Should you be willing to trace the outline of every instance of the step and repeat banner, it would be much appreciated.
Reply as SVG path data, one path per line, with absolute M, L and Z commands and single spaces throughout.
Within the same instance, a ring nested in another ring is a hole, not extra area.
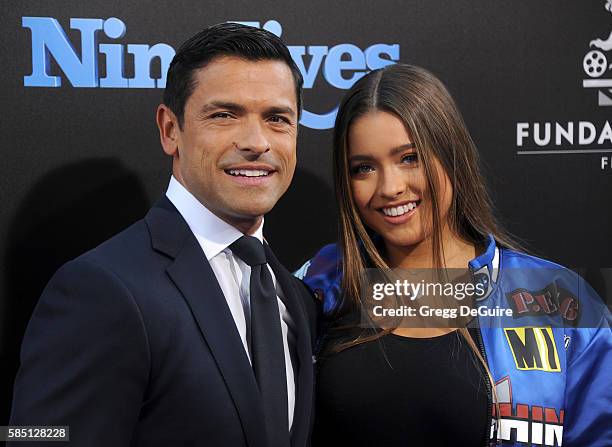
M 298 167 L 291 189 L 266 219 L 266 235 L 287 267 L 296 268 L 324 244 L 336 240 L 336 208 L 331 181 L 331 131 L 340 98 L 351 85 L 370 70 L 400 61 L 425 67 L 443 80 L 457 101 L 480 152 L 484 170 L 500 220 L 536 254 L 571 267 L 585 268 L 600 291 L 607 286 L 599 268 L 612 268 L 612 0 L 569 1 L 493 2 L 486 0 L 412 0 L 275 2 L 265 1 L 205 1 L 165 0 L 128 2 L 110 1 L 16 1 L 4 5 L 1 22 L 2 160 L 0 167 L 2 202 L 0 225 L 0 349 L 1 357 L 0 426 L 7 420 L 21 337 L 42 288 L 59 265 L 94 246 L 143 216 L 168 185 L 171 161 L 162 153 L 154 117 L 165 86 L 167 68 L 179 44 L 202 28 L 220 22 L 235 21 L 267 29 L 284 39 L 304 77 L 304 108 L 298 139 Z

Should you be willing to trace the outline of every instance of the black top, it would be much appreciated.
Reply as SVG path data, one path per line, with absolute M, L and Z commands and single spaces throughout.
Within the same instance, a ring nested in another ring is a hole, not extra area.
M 483 446 L 488 416 L 488 403 L 484 372 L 467 343 L 457 331 L 442 336 L 431 338 L 408 338 L 390 334 L 377 340 L 364 343 L 320 359 L 318 365 L 316 419 L 312 446 L 403 446 Z

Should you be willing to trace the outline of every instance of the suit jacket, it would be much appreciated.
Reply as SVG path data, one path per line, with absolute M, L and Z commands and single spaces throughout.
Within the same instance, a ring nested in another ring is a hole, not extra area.
M 197 241 L 176 208 L 164 196 L 149 212 L 145 218 L 101 245 L 63 266 L 53 277 L 40 298 L 27 329 L 22 347 L 21 364 L 15 383 L 11 425 L 69 425 L 71 446 L 197 446 L 266 447 L 262 406 L 256 381 L 231 313 L 213 272 Z M 266 245 L 269 262 L 286 296 L 285 303 L 295 324 L 297 360 L 295 364 L 296 398 L 291 447 L 302 447 L 308 445 L 312 416 L 313 388 L 312 345 L 315 333 L 316 305 L 308 289 L 284 269 Z

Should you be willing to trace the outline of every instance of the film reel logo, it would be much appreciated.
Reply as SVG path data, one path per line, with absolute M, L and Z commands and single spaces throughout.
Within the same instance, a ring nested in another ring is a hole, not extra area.
M 609 37 L 605 40 L 598 38 L 590 41 L 589 46 L 591 50 L 587 52 L 583 59 L 583 69 L 588 78 L 583 80 L 583 88 L 598 88 L 598 106 L 612 106 L 612 62 L 612 33 L 611 31 Z M 605 9 L 612 14 L 612 0 L 606 2 Z M 607 72 L 607 79 L 601 78 Z
M 585 56 L 583 62 L 583 67 L 586 74 L 594 78 L 597 78 L 604 74 L 608 66 L 607 61 L 605 54 L 598 50 L 590 50 Z M 609 67 L 612 68 L 612 63 Z

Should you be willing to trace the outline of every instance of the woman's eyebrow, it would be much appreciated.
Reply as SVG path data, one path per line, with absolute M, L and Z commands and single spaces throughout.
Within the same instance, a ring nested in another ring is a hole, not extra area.
M 415 148 L 415 143 L 409 143 L 397 147 L 390 150 L 389 155 L 394 156 L 406 150 Z M 358 155 L 354 155 L 349 158 L 349 162 L 360 161 L 370 161 L 376 158 L 371 155 L 360 154 Z
M 393 156 L 398 154 L 408 149 L 412 149 L 416 147 L 414 143 L 407 143 L 409 144 L 402 145 L 393 149 L 390 151 L 390 155 Z
M 375 158 L 370 155 L 356 155 L 349 157 L 349 162 L 360 161 L 370 161 L 374 159 Z

